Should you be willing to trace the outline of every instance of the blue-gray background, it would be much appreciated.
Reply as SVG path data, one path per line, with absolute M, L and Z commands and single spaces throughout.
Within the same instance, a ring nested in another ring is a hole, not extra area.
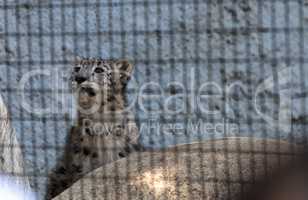
M 201 0 L 143 0 L 111 0 L 105 1 L 83 0 L 18 0 L 2 0 L 0 6 L 0 72 L 1 90 L 8 105 L 19 140 L 23 146 L 27 167 L 26 172 L 32 176 L 32 185 L 42 196 L 46 180 L 45 176 L 61 154 L 61 150 L 55 151 L 54 146 L 63 147 L 68 129 L 72 123 L 74 115 L 68 77 L 72 55 L 84 57 L 127 58 L 134 62 L 135 68 L 132 81 L 129 85 L 128 99 L 132 102 L 138 95 L 145 83 L 157 83 L 163 90 L 164 96 L 144 101 L 144 110 L 135 102 L 133 108 L 140 127 L 145 127 L 150 122 L 155 122 L 151 131 L 143 129 L 141 141 L 145 147 L 159 148 L 180 143 L 230 136 L 246 136 L 278 138 L 299 142 L 305 142 L 307 115 L 307 70 L 308 3 L 303 0 L 236 0 L 205 1 Z M 212 82 L 224 90 L 234 83 L 243 85 L 223 95 L 215 88 L 201 90 L 206 94 L 217 95 L 211 101 L 208 97 L 202 100 L 202 106 L 215 111 L 215 114 L 206 114 L 197 109 L 192 109 L 192 96 L 196 95 L 202 84 Z M 205 124 L 237 124 L 238 130 L 234 132 L 227 131 L 187 132 L 190 121 L 198 124 L 200 120 Z M 160 110 L 171 96 L 178 100 L 167 103 L 178 109 L 185 103 L 187 109 L 173 115 L 164 112 L 156 114 L 153 110 Z M 51 108 L 54 114 L 48 112 L 41 115 L 29 112 L 23 107 L 22 102 L 30 103 L 35 108 Z M 44 70 L 45 75 L 36 75 L 29 79 L 23 91 L 19 82 L 34 70 Z M 155 131 L 155 125 L 176 125 L 176 131 Z M 261 87 L 263 98 L 255 104 L 255 93 Z M 167 86 L 173 82 L 184 84 L 184 88 Z M 152 89 L 144 90 L 149 93 L 159 92 L 158 87 L 152 85 Z M 257 106 L 261 106 L 263 117 L 255 111 Z M 183 98 L 175 95 L 186 93 Z

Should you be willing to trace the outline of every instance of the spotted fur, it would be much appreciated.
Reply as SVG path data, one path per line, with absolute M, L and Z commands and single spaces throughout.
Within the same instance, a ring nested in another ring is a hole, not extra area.
M 72 88 L 76 96 L 78 107 L 78 115 L 76 123 L 71 129 L 67 141 L 64 154 L 50 174 L 46 197 L 46 199 L 51 199 L 63 191 L 87 173 L 103 165 L 127 156 L 131 151 L 135 151 L 139 149 L 138 141 L 139 133 L 132 114 L 125 110 L 125 86 L 130 77 L 132 70 L 132 65 L 125 60 L 83 59 L 75 62 L 71 76 L 72 84 Z

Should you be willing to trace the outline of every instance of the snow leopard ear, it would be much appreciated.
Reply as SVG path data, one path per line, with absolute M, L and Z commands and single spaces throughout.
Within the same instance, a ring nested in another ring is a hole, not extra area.
M 79 65 L 80 64 L 84 62 L 85 59 L 86 58 L 78 55 L 74 55 L 71 57 L 73 62 L 73 66 Z
M 130 78 L 133 70 L 133 65 L 127 60 L 118 60 L 120 61 L 116 61 L 115 65 L 115 69 L 116 73 L 118 73 L 120 77 L 119 77 L 121 82 L 125 85 Z

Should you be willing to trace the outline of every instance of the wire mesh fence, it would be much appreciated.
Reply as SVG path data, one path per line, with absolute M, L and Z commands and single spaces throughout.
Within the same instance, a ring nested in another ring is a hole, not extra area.
M 97 164 L 95 158 L 107 155 L 92 155 L 96 152 L 108 152 L 107 147 L 121 143 L 123 138 L 114 138 L 115 131 L 106 135 L 112 140 L 91 139 L 89 153 L 82 148 L 81 152 L 92 156 L 90 160 L 81 156 L 76 171 L 90 172 L 100 165 L 100 171 L 90 174 L 75 185 L 72 191 L 66 192 L 62 198 L 91 199 L 204 199 L 213 194 L 213 199 L 236 199 L 235 190 L 242 198 L 247 186 L 258 180 L 260 166 L 265 169 L 296 153 L 298 147 L 287 143 L 306 145 L 307 107 L 307 48 L 308 2 L 301 0 L 192 0 L 188 1 L 180 0 L 88 0 L 3 0 L 0 5 L 0 68 L 1 94 L 8 109 L 8 113 L 24 156 L 24 174 L 29 180 L 37 199 L 44 199 L 50 174 L 67 148 L 74 154 L 75 149 L 69 141 L 71 128 L 80 122 L 80 96 L 76 99 L 74 95 L 82 90 L 73 91 L 77 75 L 84 74 L 85 82 L 98 83 L 98 90 L 103 91 L 102 87 L 109 79 L 111 85 L 106 96 L 116 96 L 109 100 L 116 111 L 125 109 L 130 113 L 128 117 L 122 113 L 120 118 L 136 123 L 138 128 L 138 145 L 144 152 L 121 155 L 113 147 L 109 150 L 115 154 L 111 160 L 126 157 L 115 163 Z M 100 109 L 100 120 L 92 116 L 93 124 L 82 128 L 99 128 L 96 122 L 107 123 L 105 117 L 115 115 Z M 88 58 L 103 58 L 78 67 L 74 61 Z M 126 64 L 120 64 L 124 59 L 129 60 L 133 69 L 128 73 Z M 118 75 L 113 70 L 124 65 L 124 73 Z M 97 95 L 96 90 L 88 90 L 84 91 L 89 97 Z M 121 83 L 121 90 L 120 94 L 114 87 Z M 68 188 L 64 180 L 60 188 Z M 125 72 L 130 80 L 124 83 Z M 175 149 L 164 150 L 176 145 L 181 145 Z M 78 141 L 83 133 L 76 132 Z M 2 147 L 8 146 L 4 140 Z M 62 178 L 55 176 L 60 183 Z M 181 180 L 181 174 L 187 178 Z M 82 84 L 77 83 L 80 90 Z

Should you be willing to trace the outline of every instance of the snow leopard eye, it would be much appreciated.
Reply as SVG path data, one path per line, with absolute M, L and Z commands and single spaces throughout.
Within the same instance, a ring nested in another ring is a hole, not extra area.
M 74 70 L 75 72 L 79 72 L 81 69 L 81 67 L 75 67 Z
M 94 72 L 97 73 L 103 73 L 104 71 L 104 69 L 99 67 L 95 68 Z

